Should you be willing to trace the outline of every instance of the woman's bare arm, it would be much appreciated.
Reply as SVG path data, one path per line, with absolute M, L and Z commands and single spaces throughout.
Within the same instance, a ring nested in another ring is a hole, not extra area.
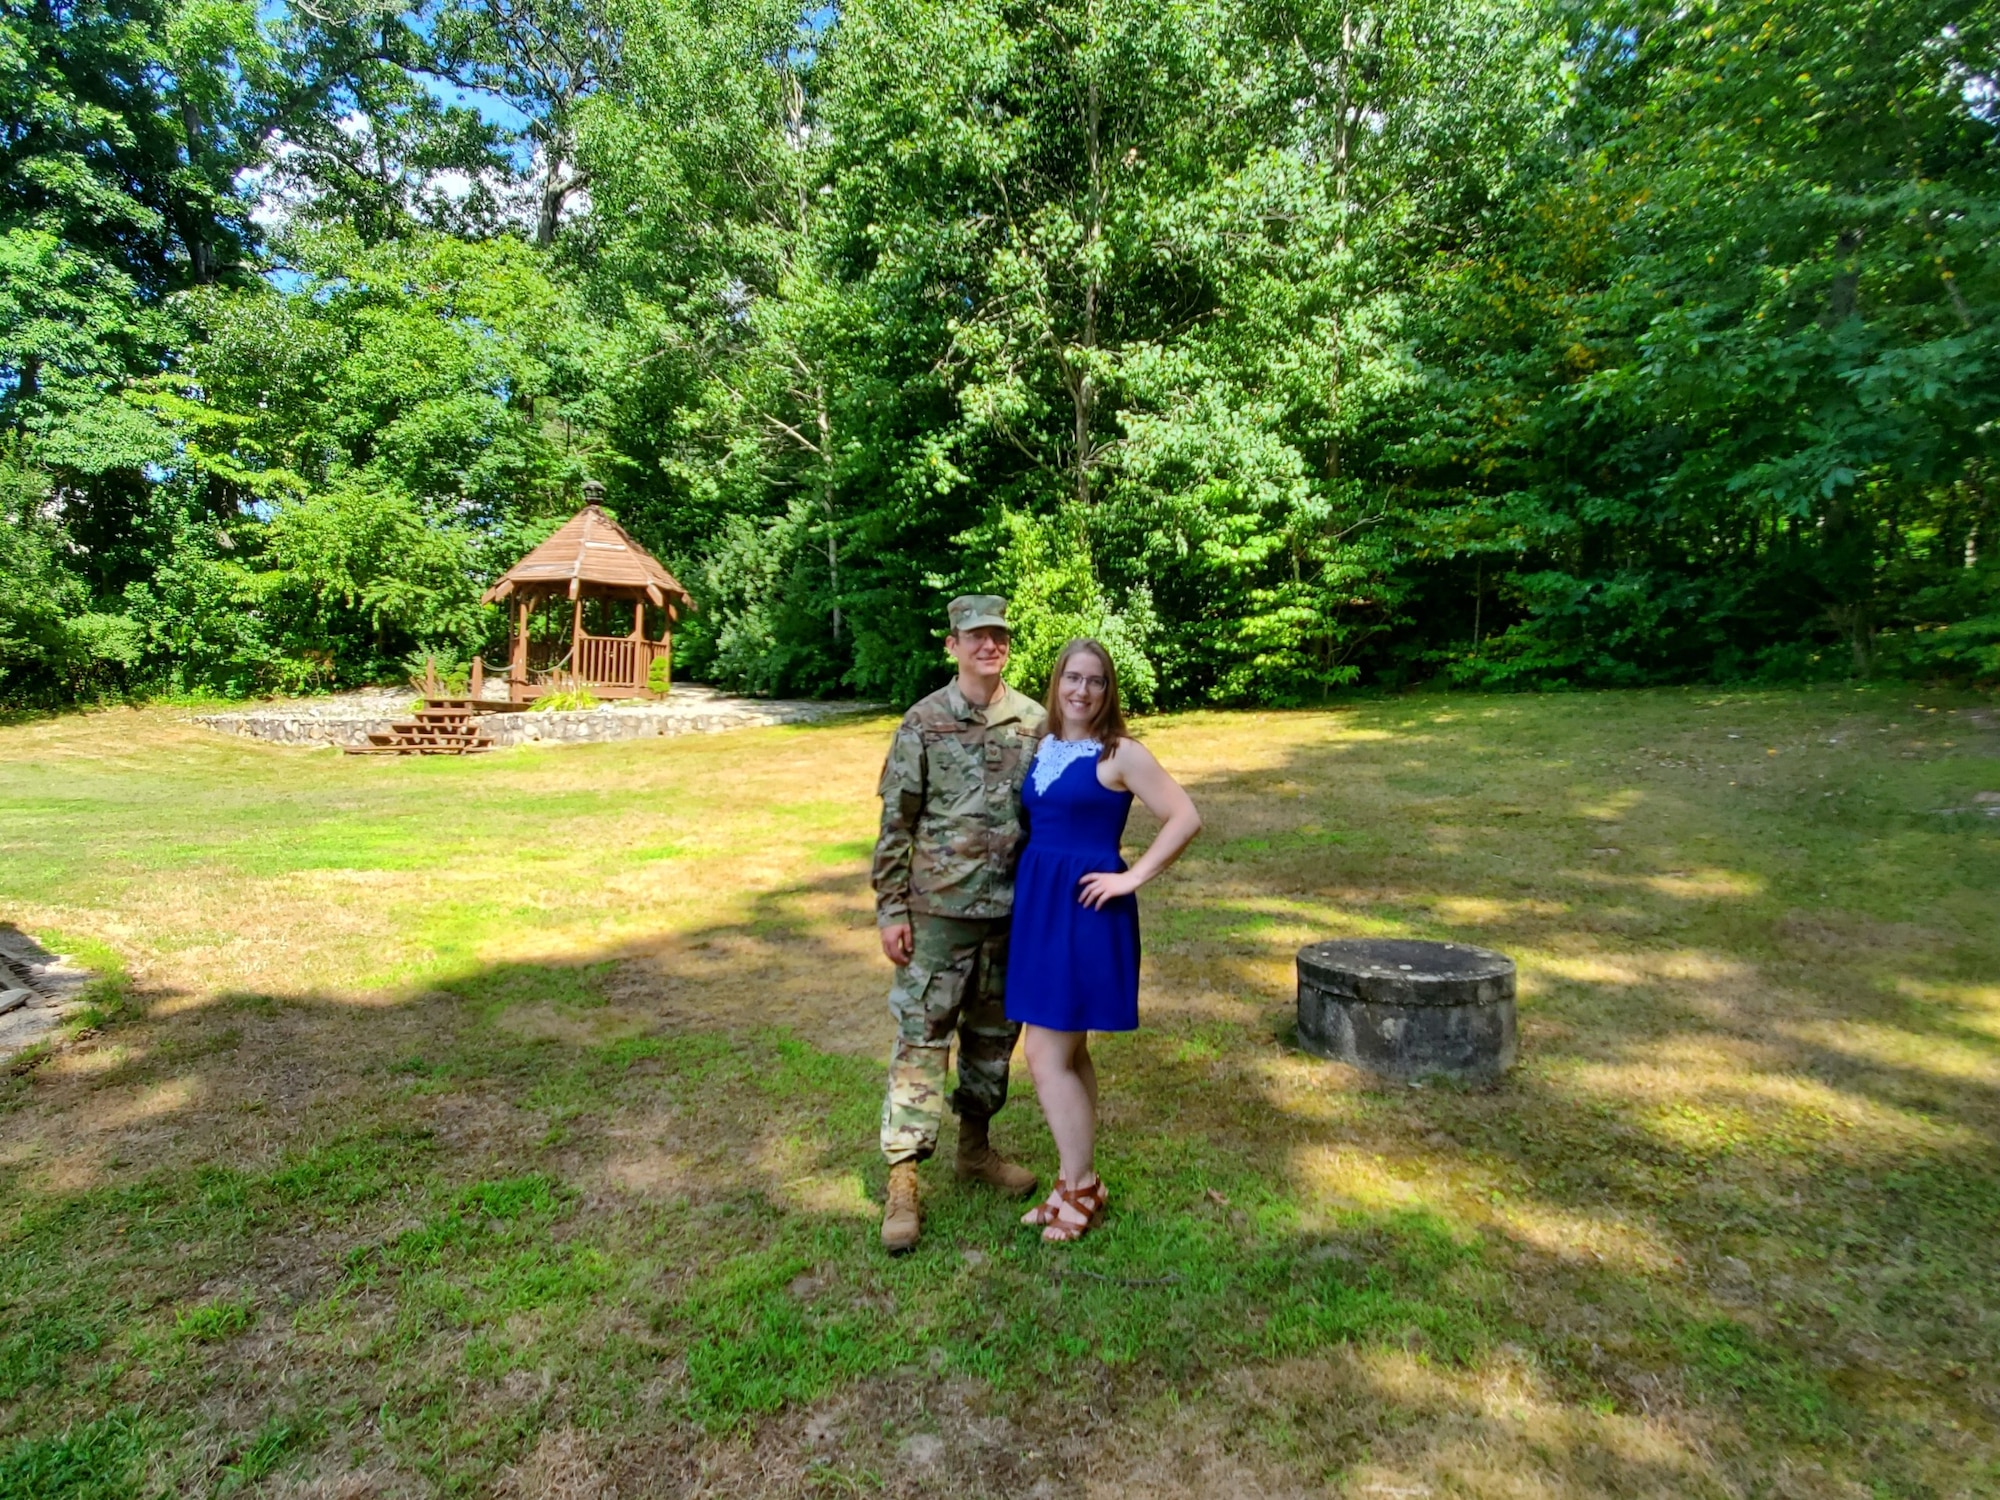
M 1129 738 L 1120 741 L 1105 767 L 1112 789 L 1131 791 L 1163 825 L 1144 854 L 1125 873 L 1092 873 L 1079 880 L 1079 900 L 1092 907 L 1101 907 L 1106 901 L 1135 891 L 1173 863 L 1200 831 L 1203 823 L 1191 798 L 1144 746 Z

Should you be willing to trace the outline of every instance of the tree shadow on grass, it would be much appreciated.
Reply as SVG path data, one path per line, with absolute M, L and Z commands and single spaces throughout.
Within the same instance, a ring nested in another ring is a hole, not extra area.
M 1437 1184 L 1425 1195 L 1462 1223 L 1559 1251 L 1573 1308 L 1616 1305 L 1594 1269 L 1593 1224 L 1651 1253 L 1631 1256 L 1620 1338 L 1630 1343 L 1645 1303 L 1677 1303 L 1698 1332 L 1665 1341 L 1684 1368 L 1753 1407 L 1819 1387 L 1841 1430 L 1828 1449 L 1866 1455 L 1878 1476 L 1922 1471 L 1909 1457 L 1928 1421 L 1992 1447 L 1996 1310 L 2000 1296 L 1986 1242 L 2000 1214 L 1991 941 L 1943 919 L 1935 931 L 1842 910 L 1805 912 L 1768 877 L 1693 910 L 1675 894 L 1687 855 L 1655 843 L 1693 843 L 1708 832 L 1686 800 L 1671 808 L 1672 840 L 1630 820 L 1618 838 L 1626 888 L 1611 911 L 1593 906 L 1603 831 L 1546 816 L 1542 859 L 1497 858 L 1492 801 L 1375 786 L 1344 798 L 1361 836 L 1317 839 L 1281 806 L 1285 791 L 1352 780 L 1354 757 L 1336 748 L 1288 752 L 1256 777 L 1220 777 L 1197 790 L 1219 844 L 1190 874 L 1226 905 L 1227 941 L 1211 939 L 1198 912 L 1177 933 L 1183 961 L 1211 995 L 1236 991 L 1238 1021 L 1262 999 L 1264 1035 L 1285 1035 L 1290 941 L 1366 931 L 1476 942 L 1514 952 L 1522 962 L 1524 1066 L 1493 1092 L 1372 1090 L 1407 1125 L 1384 1153 L 1390 1177 L 1419 1178 L 1441 1158 L 1492 1190 L 1491 1206 Z M 1646 1364 L 1611 1353 L 1594 1315 L 1548 1354 L 1637 1400 Z M 1263 1069 L 1272 1110 L 1317 1122 L 1337 1113 L 1321 1090 L 1342 1071 L 1297 1061 Z M 1446 845 L 1449 858 L 1382 857 L 1382 823 L 1407 818 L 1406 844 Z M 1810 1380 L 1752 1375 L 1746 1336 Z M 1893 1413 L 1906 1400 L 1934 1414 L 1907 1424 Z M 1837 903 L 1847 896 L 1838 873 L 1819 875 Z M 1730 832 L 1752 843 L 1780 819 Z
M 558 1470 L 637 1492 L 668 1481 L 688 1493 L 1027 1493 L 1042 1481 L 1157 1493 L 1460 1492 L 1665 1495 L 1953 1491 L 1993 1457 L 1992 1088 L 1977 1068 L 1939 1069 L 1894 1041 L 1982 1050 L 1966 1013 L 1907 1000 L 1896 980 L 1958 994 L 1964 968 L 1907 943 L 1802 954 L 1777 897 L 1727 897 L 1693 920 L 1636 878 L 1607 902 L 1577 830 L 1555 831 L 1539 868 L 1483 859 L 1475 821 L 1426 786 L 1421 835 L 1465 857 L 1418 859 L 1369 826 L 1325 842 L 1272 789 L 1335 784 L 1353 757 L 1302 751 L 1259 773 L 1197 782 L 1210 834 L 1149 911 L 1148 1029 L 1100 1043 L 1113 1216 L 1100 1235 L 1055 1252 L 1013 1223 L 1019 1207 L 953 1188 L 933 1165 L 925 1243 L 900 1262 L 876 1250 L 874 1120 L 889 1029 L 859 864 L 751 898 L 740 920 L 548 964 L 477 965 L 381 1007 L 329 995 L 265 993 L 176 1000 L 47 1069 L 12 1117 L 42 1145 L 12 1158 L 0 1281 L 0 1439 L 15 1456 L 98 1422 L 159 1434 L 121 1458 L 199 1490 L 257 1463 L 384 1471 L 415 1488 L 545 1485 Z M 1345 929 L 1484 941 L 1522 958 L 1526 1063 L 1495 1091 L 1390 1088 L 1283 1046 L 1291 949 Z M 1022 1074 L 1000 1139 L 1046 1171 L 1052 1160 Z

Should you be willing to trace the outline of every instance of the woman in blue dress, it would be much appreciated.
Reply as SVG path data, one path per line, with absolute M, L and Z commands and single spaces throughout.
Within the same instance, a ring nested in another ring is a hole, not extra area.
M 1135 891 L 1176 859 L 1201 828 L 1201 819 L 1186 792 L 1127 731 L 1110 654 L 1094 639 L 1067 642 L 1055 661 L 1047 702 L 1048 732 L 1040 742 L 1021 798 L 1028 835 L 1017 868 L 1005 995 L 1007 1019 L 1023 1023 L 1026 1058 L 1061 1158 L 1058 1180 L 1048 1199 L 1023 1217 L 1050 1241 L 1077 1240 L 1099 1220 L 1108 1196 L 1093 1167 L 1097 1081 L 1088 1046 L 1088 1032 L 1136 1030 L 1140 946 Z M 1128 869 L 1119 845 L 1135 794 L 1163 824 L 1146 852 Z

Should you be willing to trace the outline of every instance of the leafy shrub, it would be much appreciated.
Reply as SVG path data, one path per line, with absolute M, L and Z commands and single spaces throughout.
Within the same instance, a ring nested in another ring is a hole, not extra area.
M 45 489 L 39 477 L 12 465 L 0 463 L 0 702 L 42 705 L 120 688 L 139 665 L 144 634 L 140 626 L 126 615 L 93 611 L 85 582 L 73 572 L 65 559 L 71 550 L 60 527 L 44 515 Z
M 470 675 L 470 660 L 434 650 L 419 650 L 404 658 L 402 665 L 408 673 L 410 685 L 427 696 L 463 696 L 469 691 Z
M 586 688 L 575 687 L 559 689 L 542 695 L 531 704 L 531 712 L 549 712 L 588 710 L 600 707 L 600 700 Z
M 1923 591 L 1912 600 L 1912 612 L 1926 622 L 1884 635 L 1878 651 L 1884 667 L 1907 676 L 1945 679 L 1984 685 L 2000 683 L 2000 565 L 1991 562 L 1962 569 L 1952 580 Z
M 1010 511 L 1002 514 L 1002 589 L 1009 597 L 1014 647 L 1006 676 L 1015 687 L 1037 700 L 1044 696 L 1057 653 L 1070 638 L 1095 637 L 1110 651 L 1127 707 L 1149 707 L 1157 695 L 1158 677 L 1146 648 L 1157 626 L 1149 590 L 1136 587 L 1120 604 L 1111 598 L 1097 577 L 1081 507 L 1071 506 L 1052 519 Z
M 368 645 L 383 642 L 390 631 L 456 663 L 465 647 L 483 637 L 490 618 L 479 602 L 470 538 L 463 530 L 433 521 L 413 498 L 392 484 L 366 475 L 349 475 L 320 493 L 280 506 L 269 525 L 267 540 L 282 627 L 289 644 L 338 648 L 351 659 L 368 654 Z
M 190 536 L 177 543 L 171 558 L 149 580 L 128 585 L 125 596 L 128 614 L 144 629 L 146 656 L 161 666 L 159 685 L 175 691 L 211 691 L 240 696 L 275 687 L 294 688 L 302 674 L 286 670 L 283 654 L 272 642 L 267 606 L 272 578 L 235 559 L 215 556 L 212 543 Z

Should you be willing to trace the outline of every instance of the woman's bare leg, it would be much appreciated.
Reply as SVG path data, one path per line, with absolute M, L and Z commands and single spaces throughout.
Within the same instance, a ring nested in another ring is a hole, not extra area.
M 1073 1068 L 1085 1087 L 1092 1107 L 1093 1139 L 1098 1098 L 1098 1080 L 1093 1058 L 1088 1047 L 1088 1033 L 1080 1034 L 1080 1040 L 1073 1056 Z
M 1095 1071 L 1087 1051 L 1087 1033 L 1055 1031 L 1031 1025 L 1025 1028 L 1024 1048 L 1043 1111 L 1059 1149 L 1062 1179 L 1073 1187 L 1086 1184 L 1092 1178 L 1095 1128 Z

